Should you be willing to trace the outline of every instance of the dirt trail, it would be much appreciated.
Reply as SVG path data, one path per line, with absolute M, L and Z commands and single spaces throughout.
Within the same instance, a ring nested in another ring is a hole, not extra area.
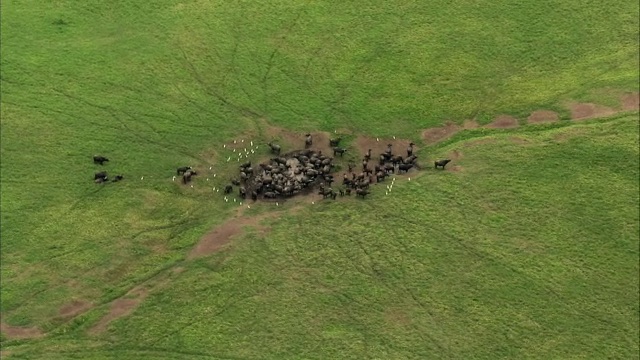
M 257 228 L 260 233 L 264 235 L 270 230 L 267 227 L 260 225 L 260 221 L 266 218 L 275 216 L 271 213 L 250 217 L 241 216 L 241 213 L 235 217 L 228 220 L 214 229 L 203 237 L 188 255 L 187 259 L 192 259 L 209 255 L 221 249 L 235 237 L 242 234 L 245 226 L 251 226 Z
M 141 286 L 138 286 L 130 291 L 123 297 L 115 300 L 111 303 L 110 310 L 108 314 L 102 318 L 88 331 L 90 335 L 96 335 L 104 332 L 112 321 L 124 316 L 128 315 L 134 311 L 137 307 L 146 297 L 148 293 L 147 289 Z
M 636 110 L 640 110 L 640 93 L 636 92 L 635 93 L 631 93 L 623 95 L 621 99 L 621 101 L 622 109 L 626 111 Z
M 440 127 L 427 129 L 422 132 L 422 137 L 428 145 L 434 144 L 445 140 L 449 138 L 459 131 L 467 129 L 471 129 L 478 128 L 479 124 L 474 120 L 465 120 L 462 126 L 461 126 L 449 121 L 444 126 Z
M 3 322 L 0 322 L 0 331 L 5 334 L 6 337 L 10 339 L 28 339 L 41 337 L 45 335 L 41 330 L 36 327 L 22 327 L 12 326 L 8 325 Z
M 620 106 L 616 109 L 607 107 L 592 103 L 584 103 L 572 102 L 565 105 L 571 112 L 570 120 L 583 120 L 611 116 L 622 111 L 635 111 L 640 110 L 640 93 L 634 92 L 625 94 L 620 97 Z M 422 132 L 422 137 L 427 145 L 432 145 L 448 139 L 460 131 L 467 129 L 473 129 L 480 126 L 475 120 L 466 120 L 463 125 L 459 125 L 450 121 L 446 122 L 443 126 L 427 129 Z M 532 112 L 526 119 L 526 124 L 536 124 L 557 122 L 560 121 L 559 114 L 553 111 L 541 109 Z M 503 128 L 514 128 L 519 126 L 518 119 L 506 114 L 503 114 L 495 118 L 491 123 L 483 127 L 496 129 Z
M 59 317 L 65 319 L 69 319 L 74 317 L 85 312 L 93 307 L 93 304 L 83 300 L 74 300 L 69 303 L 61 307 L 59 311 Z

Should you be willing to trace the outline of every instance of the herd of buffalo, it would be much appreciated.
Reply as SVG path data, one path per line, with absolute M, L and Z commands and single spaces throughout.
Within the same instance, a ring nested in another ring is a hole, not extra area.
M 406 151 L 406 157 L 393 153 L 392 144 L 388 144 L 386 150 L 376 159 L 372 158 L 372 150 L 368 149 L 362 159 L 361 170 L 352 162 L 348 163 L 347 170 L 342 177 L 342 184 L 337 193 L 331 188 L 334 179 L 332 172 L 336 166 L 333 162 L 335 156 L 343 156 L 347 149 L 339 147 L 341 137 L 328 140 L 334 154 L 323 154 L 321 150 L 310 150 L 313 143 L 312 135 L 307 133 L 305 137 L 305 149 L 291 152 L 281 156 L 281 147 L 271 142 L 267 144 L 275 157 L 255 168 L 250 161 L 241 164 L 239 176 L 231 180 L 224 188 L 224 194 L 232 193 L 234 185 L 238 187 L 238 195 L 243 199 L 250 197 L 255 201 L 260 197 L 267 199 L 284 198 L 311 191 L 319 183 L 319 194 L 326 198 L 336 199 L 338 193 L 342 196 L 354 194 L 363 198 L 370 193 L 369 188 L 370 184 L 383 182 L 391 174 L 408 172 L 411 168 L 418 168 L 417 155 L 413 154 L 414 142 L 410 143 Z M 176 174 L 182 177 L 182 182 L 187 185 L 197 173 L 191 166 L 177 168 Z M 94 179 L 97 184 L 109 181 L 106 170 L 95 173 Z M 110 160 L 96 154 L 93 158 L 94 163 L 102 165 Z M 435 161 L 434 167 L 444 169 L 451 159 Z M 123 180 L 123 175 L 116 175 L 112 182 Z

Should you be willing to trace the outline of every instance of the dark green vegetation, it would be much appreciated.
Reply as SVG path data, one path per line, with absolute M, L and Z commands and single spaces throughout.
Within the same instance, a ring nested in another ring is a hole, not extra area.
M 522 118 L 540 107 L 566 114 L 565 100 L 585 100 L 614 106 L 621 92 L 638 91 L 638 3 L 606 1 L 478 2 L 324 2 L 309 4 L 279 1 L 213 2 L 45 2 L 8 0 L 2 3 L 1 116 L 2 323 L 39 328 L 49 336 L 25 341 L 2 337 L 1 349 L 26 358 L 332 358 L 638 358 L 638 114 L 576 124 L 564 120 L 557 124 L 510 130 L 472 130 L 419 152 L 429 160 L 459 149 L 458 172 L 426 172 L 414 179 L 399 178 L 390 197 L 380 188 L 364 201 L 343 200 L 284 210 L 280 218 L 266 220 L 272 228 L 265 240 L 250 231 L 225 251 L 197 260 L 184 259 L 203 233 L 232 215 L 237 208 L 212 194 L 204 178 L 197 178 L 192 191 L 169 181 L 177 165 L 224 165 L 221 144 L 252 132 L 256 140 L 265 130 L 265 122 L 299 131 L 346 129 L 373 136 L 395 136 L 419 140 L 420 129 L 475 117 L 483 124 L 502 112 Z M 151 289 L 134 313 L 112 322 L 105 333 L 87 333 L 109 310 L 110 303 L 140 284 Z M 106 170 L 125 174 L 125 182 L 102 187 L 92 183 L 91 155 L 100 153 L 112 159 Z M 74 299 L 92 302 L 92 309 L 72 319 L 59 315 L 60 309 Z

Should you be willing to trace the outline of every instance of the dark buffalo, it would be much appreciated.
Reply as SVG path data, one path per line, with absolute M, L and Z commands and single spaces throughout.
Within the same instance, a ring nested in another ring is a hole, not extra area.
M 108 177 L 107 178 L 107 173 L 106 171 L 103 171 L 95 173 L 94 178 L 94 180 L 102 179 L 102 181 L 107 181 Z
M 334 147 L 339 145 L 340 141 L 341 141 L 341 137 L 339 137 L 335 139 L 330 139 L 330 146 Z
M 227 194 L 231 193 L 233 190 L 233 186 L 231 185 L 226 185 L 224 189 L 224 193 Z
M 356 189 L 356 196 L 360 196 L 364 199 L 366 195 L 370 193 L 368 190 L 360 189 Z
M 434 166 L 436 170 L 438 167 L 442 167 L 443 171 L 444 170 L 446 165 L 452 161 L 449 159 L 445 159 L 443 160 L 439 160 L 434 162 Z
M 94 155 L 93 158 L 93 162 L 98 164 L 103 165 L 104 163 L 109 161 L 109 159 L 103 156 L 98 155 Z
M 415 165 L 411 164 L 400 164 L 398 167 L 398 173 L 407 172 Z
M 398 164 L 403 162 L 403 157 L 399 155 L 391 157 L 391 162 L 394 164 Z
M 305 148 L 307 148 L 311 147 L 312 143 L 312 138 L 311 134 L 308 133 L 304 136 L 306 136 L 305 141 Z
M 322 194 L 324 199 L 325 198 L 329 197 L 335 200 L 335 199 L 337 195 L 331 188 L 322 188 L 319 193 L 321 196 Z
M 402 161 L 406 164 L 414 164 L 417 160 L 417 155 L 412 155 L 408 157 Z
M 407 149 L 407 157 L 410 157 L 412 155 L 413 151 L 413 146 L 415 145 L 412 141 L 409 145 L 409 147 Z
M 344 148 L 334 147 L 333 149 L 334 157 L 337 154 L 339 154 L 342 158 L 343 154 L 348 150 Z
M 389 158 L 392 154 L 392 144 L 388 144 L 387 146 L 387 150 L 385 150 L 385 154 L 389 156 Z
M 124 176 L 123 178 L 123 175 L 116 175 L 112 181 L 113 182 L 117 182 L 121 180 L 123 180 Z
M 281 151 L 281 147 L 280 146 L 276 144 L 271 144 L 273 143 L 269 142 L 268 145 L 270 148 L 272 153 L 279 155 Z
M 177 168 L 177 175 L 181 175 L 185 173 L 187 171 L 192 169 L 192 167 L 190 166 L 183 166 L 185 167 L 181 167 Z
M 371 155 L 372 149 L 368 149 L 367 153 L 364 156 L 364 160 L 369 161 L 371 159 Z
M 387 174 L 396 172 L 395 171 L 395 169 L 394 165 L 390 164 L 385 164 L 384 167 L 384 169 Z
M 246 197 L 246 189 L 244 187 L 240 187 L 239 190 L 239 196 L 243 199 L 247 198 Z
M 186 184 L 191 181 L 191 177 L 197 175 L 197 172 L 191 169 L 190 169 L 183 173 L 183 183 Z

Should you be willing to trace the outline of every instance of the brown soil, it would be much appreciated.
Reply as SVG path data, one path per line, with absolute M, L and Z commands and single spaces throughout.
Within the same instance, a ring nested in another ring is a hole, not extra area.
M 556 112 L 547 110 L 538 110 L 531 113 L 531 114 L 527 119 L 527 123 L 534 124 L 556 122 L 560 119 Z
M 621 101 L 622 106 L 623 110 L 627 111 L 632 110 L 639 110 L 640 108 L 640 93 L 636 92 L 634 93 L 626 94 L 622 96 Z
M 0 331 L 4 333 L 7 338 L 12 339 L 24 339 L 35 338 L 40 337 L 45 335 L 41 330 L 36 327 L 21 327 L 11 326 L 4 323 L 0 321 Z
M 92 308 L 92 304 L 86 301 L 80 300 L 73 300 L 73 301 L 61 307 L 59 311 L 59 317 L 66 319 L 72 318 L 82 313 L 83 313 Z
M 471 129 L 478 128 L 479 124 L 474 120 L 465 120 L 462 126 L 461 126 L 449 121 L 444 126 L 440 127 L 427 129 L 423 131 L 422 136 L 426 143 L 430 145 L 445 140 L 449 138 L 459 131 L 466 129 Z
M 571 120 L 581 120 L 602 117 L 613 115 L 617 112 L 613 109 L 591 103 L 573 103 L 568 106 L 571 112 Z
M 456 133 L 461 130 L 461 127 L 449 121 L 448 123 L 441 127 L 428 129 L 423 132 L 422 136 L 426 143 L 430 145 L 448 139 Z
M 510 128 L 514 128 L 519 126 L 517 119 L 511 116 L 507 115 L 500 115 L 491 123 L 484 127 L 497 129 Z
M 269 229 L 259 224 L 261 220 L 267 217 L 276 215 L 272 213 L 251 217 L 238 216 L 228 220 L 204 236 L 189 254 L 188 259 L 192 259 L 209 255 L 219 250 L 231 241 L 233 237 L 242 234 L 245 226 L 252 226 L 257 228 L 262 234 L 266 233 Z
M 94 335 L 99 334 L 105 331 L 110 323 L 118 318 L 128 315 L 134 311 L 140 303 L 146 298 L 148 291 L 142 287 L 136 287 L 127 293 L 124 297 L 114 300 L 111 304 L 109 313 L 105 316 L 95 325 L 89 330 L 89 334 Z

